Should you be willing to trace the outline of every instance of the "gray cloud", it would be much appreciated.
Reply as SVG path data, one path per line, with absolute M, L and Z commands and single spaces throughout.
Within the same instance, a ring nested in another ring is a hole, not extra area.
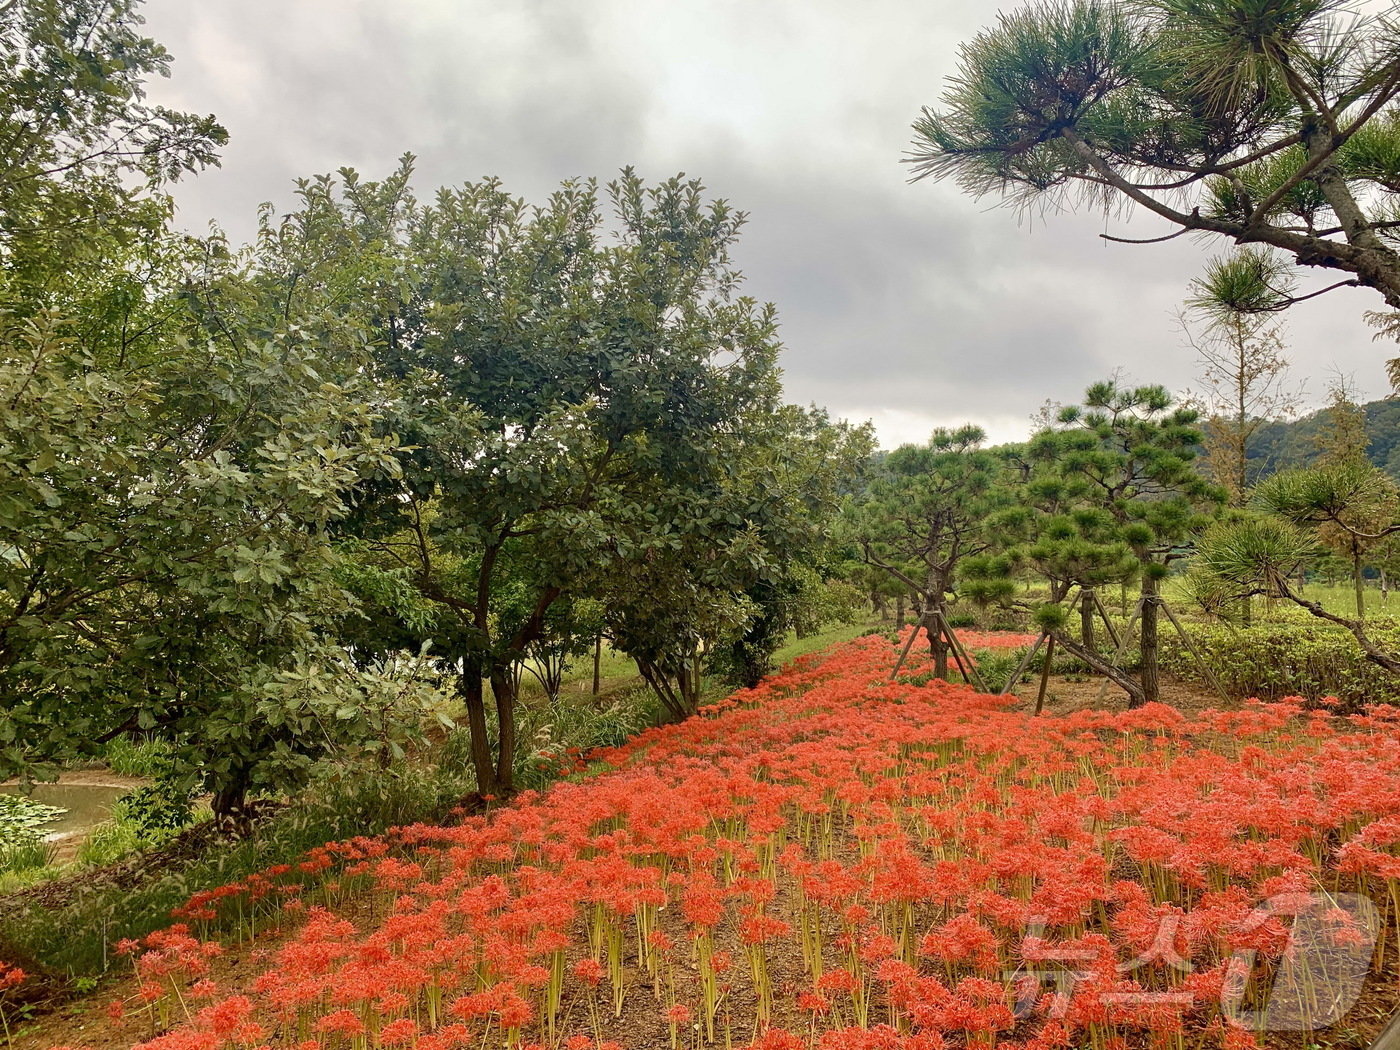
M 405 149 L 418 153 L 418 192 L 495 173 L 516 193 L 538 200 L 564 177 L 610 176 L 627 163 L 656 179 L 683 169 L 751 215 L 738 255 L 751 294 L 778 303 L 787 347 L 784 364 L 790 396 L 857 418 L 874 416 L 886 442 L 919 439 L 930 427 L 974 420 L 1002 439 L 1017 437 L 1043 400 L 1074 401 L 1086 384 L 1122 367 L 1132 378 L 1186 388 L 1197 370 L 1171 319 L 1205 256 L 1225 244 L 1105 245 L 1103 217 L 1057 214 L 1029 221 L 937 183 L 909 185 L 899 160 L 920 105 L 935 103 L 960 43 L 982 26 L 990 12 L 971 0 L 916 6 L 893 0 L 851 5 L 830 0 L 667 0 L 410 0 L 147 0 L 148 29 L 176 56 L 174 77 L 151 92 L 163 103 L 218 114 L 233 134 L 222 168 L 186 182 L 178 191 L 182 221 L 196 228 L 215 218 L 237 236 L 248 235 L 259 201 L 292 204 L 292 179 L 349 165 L 372 177 L 386 172 Z M 1369 293 L 1348 292 L 1303 305 L 1288 316 L 1295 371 L 1320 395 L 1332 368 L 1352 373 L 1364 395 L 1384 393 L 1383 348 L 1372 347 L 1360 314 L 1380 301 Z M 1151 218 L 1112 222 L 1113 233 L 1144 237 L 1165 232 Z

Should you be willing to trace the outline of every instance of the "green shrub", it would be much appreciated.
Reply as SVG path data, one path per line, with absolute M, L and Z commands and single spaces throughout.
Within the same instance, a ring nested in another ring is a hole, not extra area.
M 977 669 L 987 689 L 994 694 L 1002 691 L 1024 655 L 1024 649 L 1003 649 L 978 652 L 975 656 Z M 1023 674 L 1021 679 L 1028 677 Z
M 24 873 L 48 867 L 53 864 L 56 856 L 56 844 L 45 840 L 38 832 L 32 832 L 26 837 L 15 837 L 0 846 L 0 873 Z
M 112 815 L 118 823 L 131 825 L 138 835 L 145 838 L 163 838 L 188 826 L 193 822 L 193 790 L 189 785 L 177 782 L 169 778 L 161 778 L 152 784 L 135 789 L 118 799 L 113 806 Z
M 113 863 L 137 851 L 149 846 L 148 841 L 143 838 L 137 828 L 126 822 L 110 819 L 93 826 L 83 838 L 78 847 L 75 859 L 77 864 L 84 867 L 96 867 Z
M 1369 703 L 1400 703 L 1400 678 L 1364 659 L 1354 639 L 1343 629 L 1312 619 L 1291 618 L 1232 630 L 1229 626 L 1192 624 L 1187 628 L 1198 649 L 1228 695 L 1238 699 L 1253 697 L 1269 701 L 1295 695 L 1314 700 L 1333 695 L 1343 702 L 1344 710 L 1356 710 Z M 1206 675 L 1178 638 L 1163 638 L 1162 668 L 1179 677 L 1209 685 Z M 1372 634 L 1380 643 L 1400 652 L 1400 632 L 1390 623 L 1373 625 Z
M 521 748 L 517 755 L 515 776 L 518 785 L 525 788 L 541 788 L 573 768 L 573 757 L 600 748 L 615 747 L 658 722 L 660 711 L 656 698 L 648 688 L 641 687 L 613 695 L 605 707 L 586 700 L 564 700 L 527 711 L 520 733 Z
M 169 764 L 170 747 L 165 741 L 153 739 L 118 736 L 104 745 L 103 758 L 110 769 L 119 775 L 154 779 L 160 777 L 167 771 Z

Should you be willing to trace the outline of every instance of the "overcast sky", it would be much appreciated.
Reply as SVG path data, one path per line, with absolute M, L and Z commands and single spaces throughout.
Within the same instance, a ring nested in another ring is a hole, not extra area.
M 147 0 L 148 31 L 174 54 L 174 76 L 151 87 L 155 102 L 217 115 L 232 134 L 221 166 L 179 186 L 180 223 L 198 230 L 214 219 L 240 239 L 250 235 L 259 202 L 293 206 L 293 179 L 352 165 L 368 178 L 386 175 L 405 150 L 418 155 L 416 186 L 421 197 L 437 187 L 498 174 L 513 193 L 539 201 L 564 177 L 610 177 L 628 163 L 653 181 L 684 171 L 751 216 L 736 255 L 751 295 L 777 303 L 782 324 L 786 387 L 791 400 L 827 406 L 836 416 L 875 422 L 884 445 L 923 440 L 934 426 L 978 422 L 998 441 L 1024 438 L 1032 414 L 1046 399 L 1073 403 L 1087 385 L 1121 367 L 1130 379 L 1188 388 L 1199 368 L 1172 320 L 1191 278 L 1223 242 L 1124 246 L 1102 242 L 1099 232 L 1144 237 L 1172 232 L 1153 217 L 1109 221 L 1091 214 L 1034 217 L 965 198 L 951 184 L 909 183 L 901 160 L 921 105 L 936 104 L 961 43 L 993 17 L 994 7 L 965 0 L 912 4 L 902 0 L 422 0 Z M 1287 329 L 1294 376 L 1318 402 L 1334 372 L 1350 375 L 1363 398 L 1383 396 L 1385 346 L 1373 343 L 1360 314 L 1383 305 L 1375 293 L 1346 289 L 1290 310 Z

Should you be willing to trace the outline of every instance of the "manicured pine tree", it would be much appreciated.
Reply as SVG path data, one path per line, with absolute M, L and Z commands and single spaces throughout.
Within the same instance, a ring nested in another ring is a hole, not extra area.
M 987 552 L 993 544 L 987 526 L 988 517 L 1008 504 L 1012 494 L 1006 483 L 1007 467 L 1001 456 L 980 447 L 985 435 L 978 427 L 968 426 L 955 430 L 937 429 L 925 445 L 904 445 L 887 455 L 865 493 L 847 505 L 844 525 L 863 560 L 904 584 L 916 597 L 927 624 L 944 615 L 964 560 Z M 929 642 L 936 677 L 947 679 L 949 671 L 949 646 L 941 630 L 929 629 Z
M 1195 411 L 1175 405 L 1172 396 L 1161 386 L 1124 387 L 1112 380 L 1094 384 L 1086 392 L 1083 406 L 1069 406 L 1059 413 L 1057 425 L 1033 437 L 1026 454 L 1041 485 L 1063 485 L 1060 497 L 1066 507 L 1102 512 L 1089 532 L 1104 557 L 1100 568 L 1108 569 L 1113 560 L 1109 553 L 1120 543 L 1135 557 L 1141 588 L 1140 608 L 1141 696 L 1132 695 L 1134 705 L 1158 700 L 1158 623 L 1161 604 L 1160 585 L 1173 562 L 1188 555 L 1195 538 L 1225 501 L 1224 492 L 1201 477 L 1192 464 L 1202 448 Z

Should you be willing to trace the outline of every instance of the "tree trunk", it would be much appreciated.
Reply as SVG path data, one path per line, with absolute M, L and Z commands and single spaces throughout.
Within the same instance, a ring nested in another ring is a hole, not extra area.
M 897 629 L 902 629 L 905 624 L 905 609 L 906 601 L 905 597 L 902 593 L 896 597 L 895 608 L 895 623 Z
M 1143 602 L 1140 629 L 1140 649 L 1141 663 L 1140 675 L 1143 704 L 1157 702 L 1160 696 L 1158 660 L 1159 652 L 1158 632 L 1159 610 L 1159 580 L 1149 571 L 1143 573 L 1142 592 Z M 1130 701 L 1130 706 L 1138 706 Z
M 593 659 L 592 696 L 597 697 L 600 693 L 600 672 L 602 637 L 600 633 L 595 639 Z
M 694 713 L 698 707 L 703 693 L 703 655 L 697 652 L 687 657 L 681 668 L 682 696 L 687 716 Z
M 683 694 L 676 689 L 667 673 L 659 664 L 645 657 L 636 657 L 635 661 L 640 673 L 662 704 L 666 722 L 678 722 L 684 719 L 688 713 Z
M 1095 610 L 1094 591 L 1090 588 L 1082 588 L 1079 602 L 1081 641 L 1085 648 L 1092 650 L 1096 649 L 1094 620 Z
M 512 672 L 512 666 L 509 662 L 493 661 L 490 677 L 498 720 L 498 739 L 496 761 L 495 789 L 498 794 L 510 794 L 513 790 L 513 767 L 516 743 L 515 709 L 518 678 Z
M 925 619 L 926 628 L 934 667 L 934 677 L 947 681 L 949 677 L 949 656 L 948 645 L 941 628 L 943 609 L 942 605 L 936 605 L 937 615 L 930 613 Z
M 221 821 L 234 822 L 242 820 L 245 814 L 248 779 L 248 771 L 241 767 L 237 767 L 218 783 L 210 804 L 215 817 Z
M 888 620 L 889 616 L 888 602 L 885 595 L 876 590 L 871 593 L 870 598 L 873 610 L 876 617 L 882 622 Z
M 478 792 L 482 794 L 494 793 L 497 787 L 495 766 L 491 757 L 486 717 L 483 682 L 479 661 L 465 660 L 458 682 L 458 692 L 467 711 L 470 753 Z
M 1074 641 L 1064 632 L 1054 632 L 1053 636 L 1061 648 L 1107 677 L 1125 691 L 1129 697 L 1129 708 L 1141 707 L 1145 703 L 1141 685 L 1121 669 L 1113 665 L 1095 651 L 1086 649 Z

